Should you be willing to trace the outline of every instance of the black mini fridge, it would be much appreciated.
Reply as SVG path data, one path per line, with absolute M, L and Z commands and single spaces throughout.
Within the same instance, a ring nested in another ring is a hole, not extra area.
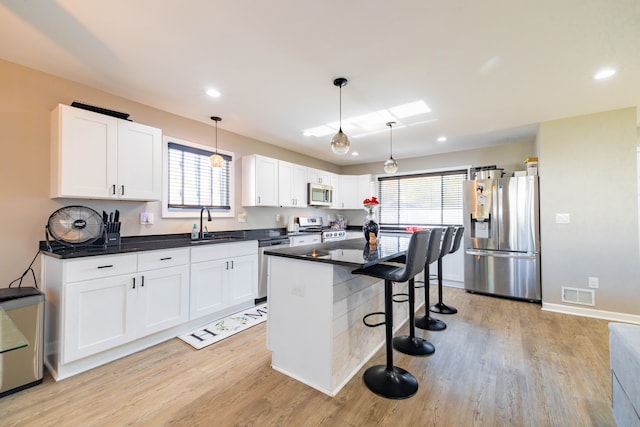
M 0 288 L 0 398 L 7 395 L 41 383 L 43 379 L 44 311 L 44 294 L 34 287 L 21 287 L 19 288 Z

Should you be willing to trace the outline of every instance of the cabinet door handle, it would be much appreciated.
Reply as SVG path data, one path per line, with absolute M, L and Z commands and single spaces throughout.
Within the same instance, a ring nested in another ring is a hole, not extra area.
M 116 193 L 116 186 L 114 183 L 112 186 L 112 195 L 114 195 L 115 197 Z
M 125 194 L 125 188 L 123 184 L 121 187 L 121 195 L 124 196 Z
M 101 266 L 96 267 L 99 269 L 107 268 L 111 268 L 114 266 L 112 265 L 105 265 Z
M 141 276 L 141 287 L 144 287 L 144 276 Z
M 171 257 L 163 257 L 165 258 L 160 258 L 161 261 L 170 260 L 173 258 Z
M 257 201 L 258 205 L 259 204 L 261 203 L 261 199 L 260 196 L 258 196 Z
M 225 261 L 225 270 L 228 270 L 229 268 L 229 262 L 227 261 Z
M 137 288 L 136 287 L 136 281 L 135 276 L 133 279 L 132 277 L 133 285 L 133 289 Z
M 234 269 L 234 261 L 231 261 L 231 269 Z

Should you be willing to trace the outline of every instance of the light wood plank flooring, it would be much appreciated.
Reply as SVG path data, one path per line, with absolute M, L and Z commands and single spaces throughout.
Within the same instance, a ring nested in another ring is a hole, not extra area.
M 417 332 L 436 345 L 436 354 L 423 358 L 407 356 L 394 352 L 395 364 L 410 371 L 419 379 L 419 392 L 409 399 L 397 401 L 379 397 L 366 390 L 359 372 L 336 397 L 331 398 L 271 369 L 270 354 L 264 347 L 266 324 L 261 324 L 210 347 L 198 351 L 175 339 L 96 369 L 56 383 L 47 375 L 43 384 L 0 399 L 0 426 L 160 426 L 164 425 L 201 426 L 613 426 L 610 383 L 607 321 L 541 311 L 540 305 L 470 294 L 459 289 L 445 288 L 445 302 L 458 308 L 458 315 L 437 315 L 449 325 L 443 332 Z M 385 357 L 382 349 L 367 365 L 384 363 Z M 431 301 L 435 301 L 435 287 L 431 287 Z

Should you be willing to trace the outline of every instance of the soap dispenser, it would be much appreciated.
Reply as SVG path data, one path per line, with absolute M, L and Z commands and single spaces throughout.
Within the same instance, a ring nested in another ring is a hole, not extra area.
M 191 239 L 196 240 L 198 239 L 198 232 L 197 225 L 195 224 L 193 224 L 193 228 L 191 232 Z

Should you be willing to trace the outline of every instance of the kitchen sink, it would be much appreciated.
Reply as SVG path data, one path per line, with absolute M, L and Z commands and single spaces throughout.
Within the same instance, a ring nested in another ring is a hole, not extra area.
M 212 237 L 206 237 L 202 239 L 194 240 L 193 239 L 190 243 L 192 244 L 213 243 L 236 241 L 244 240 L 240 237 L 228 236 L 214 236 Z

